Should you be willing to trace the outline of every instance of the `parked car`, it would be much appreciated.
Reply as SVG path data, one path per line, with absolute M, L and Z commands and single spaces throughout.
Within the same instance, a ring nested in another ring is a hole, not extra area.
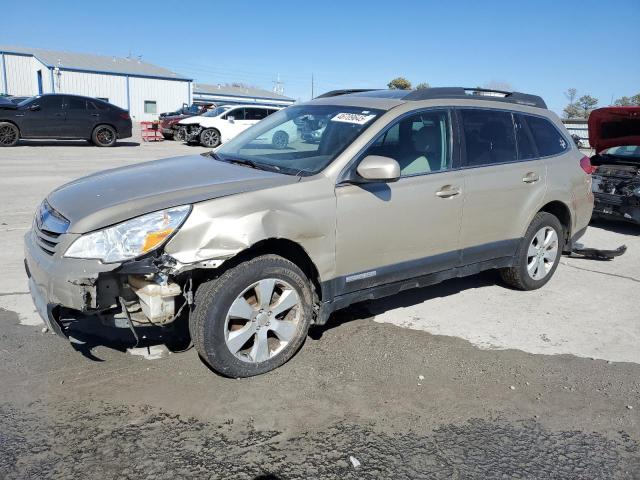
M 640 224 L 640 107 L 608 107 L 598 109 L 592 112 L 588 120 L 589 134 L 589 143 L 596 153 L 590 160 L 594 166 L 593 181 L 593 189 L 595 197 L 594 217 L 623 220 Z
M 191 117 L 204 114 L 210 111 L 208 106 L 201 106 L 193 105 L 189 107 L 186 107 L 176 112 L 164 113 L 160 115 L 159 126 L 161 132 L 165 139 L 170 140 L 174 139 L 174 132 L 175 134 L 174 126 L 181 120 Z M 178 137 L 176 140 L 180 140 Z
M 278 111 L 210 153 L 143 163 L 95 174 L 59 187 L 47 196 L 36 213 L 32 230 L 25 235 L 26 268 L 35 305 L 51 330 L 67 336 L 74 323 L 100 320 L 141 332 L 147 326 L 169 328 L 177 322 L 188 322 L 195 349 L 212 368 L 226 376 L 243 377 L 264 373 L 286 363 L 302 345 L 311 324 L 324 324 L 332 312 L 353 303 L 496 268 L 508 285 L 521 290 L 539 289 L 553 277 L 563 251 L 569 251 L 585 230 L 593 210 L 590 159 L 581 154 L 561 122 L 537 96 L 511 92 L 503 97 L 484 97 L 460 88 L 435 88 L 412 91 L 388 90 L 348 94 L 337 92 Z M 311 117 L 327 123 L 319 143 L 291 142 L 285 151 L 255 141 L 297 127 Z
M 192 104 L 190 105 L 184 104 L 181 108 L 171 112 L 164 112 L 159 114 L 159 118 L 182 115 L 189 116 L 198 115 L 202 113 L 207 109 L 203 105 Z
M 168 139 L 170 138 L 177 141 L 185 141 L 185 129 L 180 127 L 179 122 L 187 118 L 195 117 L 193 115 L 186 116 L 179 116 L 165 117 L 160 120 L 160 125 L 164 136 Z M 219 115 L 230 108 L 230 106 L 219 106 L 207 109 L 197 115 L 197 116 L 214 117 Z
M 31 139 L 86 139 L 101 147 L 114 146 L 117 139 L 132 137 L 132 123 L 128 112 L 116 106 L 94 98 L 64 94 L 46 94 L 28 98 L 17 104 L 10 102 L 0 104 L 0 146 L 14 146 L 20 138 Z
M 236 105 L 224 110 L 216 109 L 203 115 L 180 120 L 175 128 L 180 131 L 175 138 L 190 142 L 197 142 L 206 147 L 214 148 L 230 140 L 251 126 L 282 109 L 278 107 L 273 107 L 250 105 Z

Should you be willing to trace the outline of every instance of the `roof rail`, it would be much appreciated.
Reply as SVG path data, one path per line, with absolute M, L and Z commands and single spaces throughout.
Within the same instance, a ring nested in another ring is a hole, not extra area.
M 326 98 L 355 93 L 373 91 L 377 89 L 341 89 L 339 90 L 333 90 L 325 93 L 314 98 Z
M 437 87 L 435 88 L 427 88 L 410 91 L 407 95 L 402 98 L 405 100 L 422 100 L 448 98 L 457 98 L 485 100 L 513 103 L 547 109 L 545 101 L 539 96 L 517 92 L 513 92 L 480 88 L 450 87 Z

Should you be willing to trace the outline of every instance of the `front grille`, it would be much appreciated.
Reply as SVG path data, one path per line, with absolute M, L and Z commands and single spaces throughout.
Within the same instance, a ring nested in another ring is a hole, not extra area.
M 624 201 L 624 197 L 618 195 L 612 194 L 595 192 L 595 201 L 613 205 L 622 205 Z
M 35 239 L 37 244 L 46 254 L 51 255 L 55 253 L 56 247 L 60 240 L 59 236 L 66 232 L 69 226 L 69 221 L 63 216 L 49 205 L 45 199 L 37 210 L 33 227 Z
M 42 230 L 35 225 L 34 227 L 34 231 L 36 242 L 41 249 L 46 253 L 52 256 L 55 252 L 56 247 L 59 241 L 60 234 L 52 232 L 46 230 Z

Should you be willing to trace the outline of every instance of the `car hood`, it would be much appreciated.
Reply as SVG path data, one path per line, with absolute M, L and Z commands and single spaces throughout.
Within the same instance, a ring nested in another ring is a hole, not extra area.
M 201 122 L 206 117 L 198 116 L 192 116 L 183 119 L 179 121 L 179 124 L 185 125 L 188 124 L 197 124 Z
M 640 107 L 607 107 L 594 110 L 590 115 L 588 120 L 589 142 L 592 148 L 598 153 L 609 148 L 621 146 L 640 145 Z
M 300 178 L 218 161 L 209 156 L 195 155 L 157 160 L 99 172 L 68 183 L 51 192 L 47 198 L 48 203 L 69 221 L 68 231 L 72 233 L 84 233 L 111 225 L 144 214 L 170 207 L 199 202 L 225 196 L 298 182 Z

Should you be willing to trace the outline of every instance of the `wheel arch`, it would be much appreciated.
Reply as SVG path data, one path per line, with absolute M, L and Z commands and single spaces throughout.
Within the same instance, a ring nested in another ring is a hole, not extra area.
M 104 126 L 108 126 L 112 128 L 113 128 L 116 133 L 116 137 L 119 134 L 118 129 L 115 125 L 109 122 L 99 122 L 101 123 L 97 123 L 93 128 L 91 133 L 93 137 L 93 135 L 97 128 Z
M 225 271 L 230 268 L 259 256 L 267 254 L 273 254 L 278 255 L 290 261 L 295 264 L 302 270 L 312 283 L 319 300 L 322 296 L 319 271 L 317 267 L 304 247 L 296 242 L 285 238 L 274 237 L 261 240 L 242 250 L 224 262 L 220 267 L 221 271 Z
M 563 202 L 558 200 L 554 200 L 547 203 L 540 208 L 539 212 L 545 212 L 554 215 L 560 222 L 564 228 L 565 245 L 567 245 L 571 238 L 572 232 L 572 217 L 570 208 Z
M 21 130 L 19 125 L 13 120 L 9 119 L 4 119 L 0 118 L 0 123 L 9 123 L 15 126 L 18 130 L 19 134 L 21 134 Z

